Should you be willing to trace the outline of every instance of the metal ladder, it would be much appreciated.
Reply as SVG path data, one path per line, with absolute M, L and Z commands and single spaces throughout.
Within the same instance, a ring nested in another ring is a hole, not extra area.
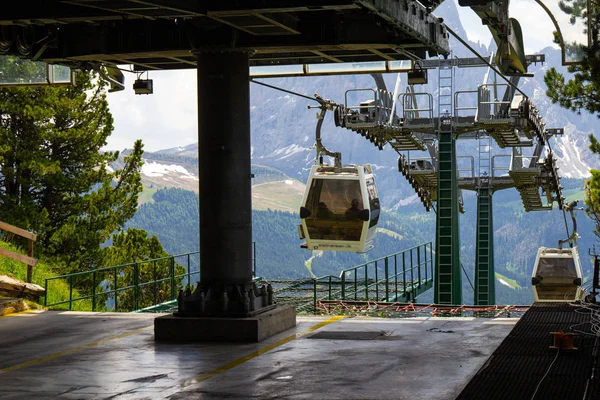
M 479 163 L 478 176 L 481 177 L 487 177 L 491 178 L 491 151 L 492 139 L 490 134 L 485 134 L 480 136 L 478 142 L 479 147 L 478 148 Z
M 491 166 L 491 151 L 492 139 L 490 135 L 486 135 L 479 138 L 478 149 L 479 160 L 477 200 L 476 256 L 475 265 L 475 276 L 474 299 L 475 305 L 491 305 L 495 304 L 495 284 L 493 250 L 493 230 L 491 177 L 492 173 Z
M 449 59 L 440 59 L 440 65 L 438 69 L 438 117 L 439 117 L 445 114 L 451 115 L 453 112 L 453 94 L 454 92 L 453 87 L 454 69 L 451 62 L 451 55 Z
M 438 119 L 439 123 L 438 176 L 437 216 L 436 227 L 436 276 L 434 292 L 434 302 L 441 304 L 457 305 L 462 303 L 462 289 L 459 247 L 458 202 L 458 190 L 456 156 L 456 139 L 454 138 L 452 113 L 453 85 L 454 72 L 450 60 L 440 60 L 440 66 L 438 70 Z
M 495 280 L 493 250 L 493 230 L 492 207 L 492 197 L 491 188 L 486 187 L 478 189 L 477 208 L 477 232 L 475 274 L 475 286 L 474 301 L 475 305 L 491 305 L 495 304 Z

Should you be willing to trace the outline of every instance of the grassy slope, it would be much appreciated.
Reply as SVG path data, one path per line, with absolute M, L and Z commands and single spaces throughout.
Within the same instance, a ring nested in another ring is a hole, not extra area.
M 298 212 L 305 188 L 304 184 L 296 180 L 287 179 L 289 180 L 273 181 L 252 185 L 252 208 L 256 210 L 266 210 L 268 209 L 289 212 Z
M 22 281 L 26 281 L 27 273 L 27 265 L 4 257 L 0 257 L 0 275 L 8 275 Z M 50 285 L 48 302 L 50 304 L 63 301 L 69 299 L 69 287 L 68 283 L 62 280 L 53 280 Z M 57 275 L 48 264 L 41 259 L 33 269 L 32 283 L 45 287 L 45 280 Z M 73 304 L 73 310 L 86 309 L 90 309 L 89 300 L 84 300 Z M 22 250 L 3 242 L 0 242 L 0 247 L 24 254 Z M 68 304 L 52 307 L 56 309 L 68 309 Z M 73 298 L 79 297 L 78 291 L 73 290 Z
M 520 289 L 521 287 L 516 280 L 512 279 L 509 278 L 501 274 L 496 272 L 495 275 L 497 280 L 501 280 L 505 282 L 513 289 Z
M 154 203 L 153 197 L 154 193 L 156 193 L 160 188 L 156 186 L 153 186 L 152 188 L 144 186 L 144 190 L 140 194 L 138 198 L 138 204 L 150 203 Z

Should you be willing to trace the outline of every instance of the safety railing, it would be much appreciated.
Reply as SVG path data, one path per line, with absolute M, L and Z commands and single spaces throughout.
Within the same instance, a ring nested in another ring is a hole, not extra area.
M 200 278 L 200 262 L 199 251 L 175 255 L 92 270 L 62 275 L 46 279 L 45 284 L 46 295 L 44 299 L 44 305 L 48 307 L 56 307 L 89 311 L 133 311 L 154 306 L 175 300 L 179 291 L 189 285 L 193 287 Z M 59 287 L 68 284 L 68 298 L 61 298 L 57 301 L 48 301 L 58 297 Z M 256 254 L 256 242 L 252 242 L 252 273 L 256 276 L 257 259 Z
M 159 304 L 176 299 L 178 291 L 187 285 L 193 285 L 194 280 L 198 280 L 200 275 L 199 258 L 199 252 L 192 252 L 104 268 L 47 278 L 45 282 L 46 295 L 44 305 L 48 307 L 67 306 L 70 311 L 75 307 L 79 310 L 102 311 L 131 311 Z M 68 283 L 68 297 L 54 302 L 49 302 L 50 294 L 54 289 L 54 284 L 63 284 Z
M 478 116 L 477 114 L 478 108 L 477 104 L 478 96 L 478 90 L 464 90 L 462 91 L 456 91 L 454 98 L 454 112 L 455 122 L 458 122 L 460 117 L 475 117 L 476 120 Z
M 508 172 L 510 171 L 510 163 L 513 155 L 507 154 L 499 154 L 492 157 L 492 163 L 491 161 L 492 170 L 491 175 L 492 173 L 492 178 L 497 177 L 504 176 L 508 176 Z M 502 158 L 508 158 L 508 162 L 504 165 L 497 166 L 497 160 Z
M 344 126 L 350 129 L 370 127 L 380 127 L 384 125 L 389 124 L 390 116 L 393 112 L 393 98 L 391 94 L 385 90 L 365 89 L 350 89 L 345 92 L 344 99 L 344 107 L 347 111 L 344 117 Z M 364 96 L 367 100 L 360 102 L 358 105 L 349 103 L 358 101 L 354 98 Z
M 414 302 L 418 296 L 433 286 L 433 260 L 432 241 L 424 244 L 341 271 L 339 276 L 329 275 L 313 279 L 313 301 L 299 306 L 297 310 L 302 311 L 311 308 L 315 309 L 319 300 L 339 300 L 391 302 Z
M 434 120 L 433 97 L 430 93 L 400 93 L 398 96 L 402 110 L 401 114 L 403 118 L 405 127 L 434 126 Z M 420 104 L 425 103 L 424 107 L 420 106 Z
M 474 169 L 475 163 L 473 156 L 457 156 L 457 161 L 458 165 L 457 170 L 458 176 L 462 178 L 475 178 L 475 167 Z M 468 167 L 464 167 L 466 160 L 468 163 Z

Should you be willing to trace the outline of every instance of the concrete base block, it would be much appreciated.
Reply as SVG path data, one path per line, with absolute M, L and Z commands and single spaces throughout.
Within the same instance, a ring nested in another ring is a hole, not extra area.
M 160 341 L 193 342 L 212 341 L 239 342 L 258 342 L 276 334 L 296 326 L 296 312 L 295 307 L 287 306 L 282 306 L 256 316 L 247 318 L 190 317 L 178 317 L 171 315 L 157 317 L 154 322 L 155 341 Z

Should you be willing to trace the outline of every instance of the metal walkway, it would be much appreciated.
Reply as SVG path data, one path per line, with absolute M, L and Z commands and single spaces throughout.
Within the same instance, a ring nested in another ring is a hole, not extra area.
M 490 400 L 498 399 L 531 400 L 543 376 L 547 375 L 540 385 L 534 399 L 559 399 L 588 400 L 600 398 L 600 385 L 598 380 L 590 380 L 595 365 L 593 354 L 597 353 L 597 344 L 595 344 L 595 335 L 591 335 L 590 313 L 580 307 L 562 303 L 534 303 L 492 355 L 488 361 L 459 395 L 457 400 L 485 399 Z M 559 352 L 548 347 L 552 344 L 551 332 L 571 332 L 576 331 L 580 333 L 574 344 L 579 350 L 572 352 Z

